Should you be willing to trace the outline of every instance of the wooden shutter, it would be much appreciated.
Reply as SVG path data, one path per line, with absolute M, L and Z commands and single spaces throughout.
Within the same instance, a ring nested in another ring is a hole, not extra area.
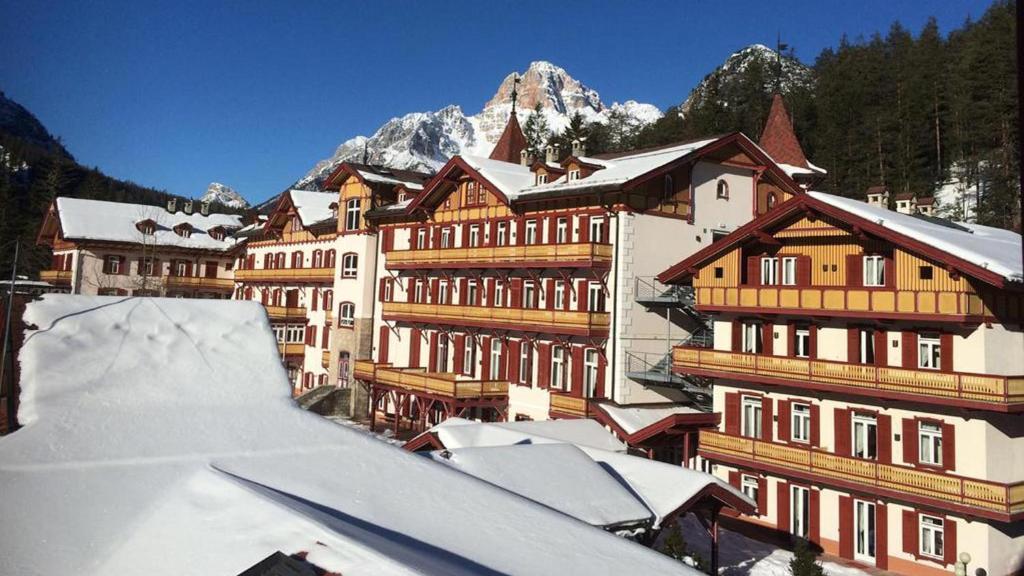
M 420 367 L 420 347 L 421 330 L 417 328 L 410 329 L 410 338 L 409 363 L 410 367 L 415 368 Z
M 811 324 L 813 325 L 808 326 L 809 354 L 810 359 L 818 359 L 818 326 Z
M 158 277 L 162 275 L 162 268 L 160 260 L 156 258 L 152 258 L 152 263 L 153 269 L 152 276 Z M 70 258 L 68 260 L 70 263 Z
M 841 557 L 849 559 L 853 559 L 854 553 L 854 532 L 853 501 L 850 496 L 839 496 L 839 548 Z
M 759 477 L 757 481 L 758 487 L 758 496 L 757 500 L 758 514 L 763 517 L 767 516 L 767 502 L 768 498 L 767 489 L 767 479 Z
M 588 290 L 587 281 L 581 278 L 577 283 L 577 301 L 578 303 L 577 310 L 582 311 L 588 311 Z
M 520 379 L 519 373 L 521 349 L 522 341 L 510 340 L 507 348 L 508 352 L 507 353 L 508 357 L 506 363 L 508 380 L 514 383 L 518 383 Z
M 391 228 L 385 228 L 380 231 L 380 239 L 382 252 L 387 253 L 393 249 L 393 234 Z
M 482 338 L 482 369 L 481 380 L 490 380 L 491 354 L 491 345 L 492 337 L 487 337 Z
M 734 352 L 740 352 L 742 347 L 742 329 L 743 325 L 741 322 L 733 320 L 731 324 L 731 350 Z
M 916 369 L 918 366 L 918 356 L 917 352 L 918 340 L 918 334 L 911 332 L 905 330 L 902 334 L 902 367 L 908 369 Z
M 919 554 L 919 534 L 918 515 L 916 510 L 911 509 L 902 511 L 902 530 L 903 552 L 911 555 L 916 558 Z M 948 535 L 945 535 L 944 544 L 948 541 Z
M 884 281 L 883 285 L 890 288 L 895 286 L 895 268 L 893 256 L 891 254 L 884 257 Z
M 320 289 L 314 288 L 312 298 L 311 296 L 310 301 L 311 311 L 318 311 L 318 303 L 320 299 L 318 293 Z
M 789 442 L 792 436 L 791 429 L 791 401 L 779 399 L 777 403 L 778 405 L 778 424 L 777 439 L 784 442 Z
M 882 503 L 875 503 L 875 509 L 876 517 L 875 521 L 876 567 L 884 570 L 888 568 L 888 521 L 887 506 Z
M 861 329 L 857 327 L 848 327 L 847 332 L 847 361 L 851 363 L 860 363 L 860 337 Z
M 851 445 L 851 413 L 849 409 L 840 409 L 838 408 L 834 410 L 835 428 L 835 451 L 837 455 L 844 456 L 849 456 L 852 454 Z
M 753 286 L 757 286 L 761 285 L 760 270 L 760 257 L 756 256 L 748 256 L 746 263 L 746 272 L 747 280 L 746 284 Z
M 816 544 L 820 544 L 820 490 L 809 488 L 809 524 L 808 537 L 810 541 Z
M 454 359 L 453 363 L 454 373 L 461 374 L 465 371 L 464 362 L 465 354 L 466 336 L 462 334 L 454 336 Z
M 439 287 L 439 278 L 434 278 L 430 280 L 429 288 L 430 292 L 430 302 L 436 304 L 439 300 L 438 301 Z
M 518 278 L 514 278 L 510 280 L 510 308 L 522 308 L 522 279 Z
M 740 427 L 740 396 L 738 392 L 727 392 L 725 395 L 725 430 L 726 434 L 735 435 L 739 435 Z
M 437 371 L 438 340 L 438 332 L 432 332 L 429 337 L 429 348 L 428 367 L 428 371 L 432 373 Z
M 578 218 L 579 226 L 579 230 L 578 237 L 580 243 L 586 243 L 590 242 L 589 233 L 590 219 L 590 215 L 582 215 Z
M 494 296 L 495 278 L 487 278 L 485 283 L 486 285 L 486 295 L 485 306 L 490 307 L 494 307 Z
M 217 261 L 207 261 L 205 264 L 205 276 L 208 278 L 217 278 Z
M 572 346 L 570 352 L 572 367 L 571 384 L 572 388 L 571 392 L 578 397 L 582 397 L 584 392 L 582 384 L 583 380 L 583 373 L 584 367 L 583 356 L 583 348 L 579 346 Z
M 888 353 L 886 332 L 881 330 L 875 330 L 873 334 L 874 339 L 875 357 L 875 366 L 884 366 L 888 364 Z
M 859 254 L 846 255 L 845 265 L 846 263 L 846 271 L 845 285 L 848 287 L 859 287 L 863 285 L 863 257 Z
M 502 341 L 499 350 L 499 357 L 498 376 L 499 380 L 508 380 L 508 369 L 509 353 L 508 340 Z
M 741 489 L 740 478 L 740 473 L 737 471 L 729 471 L 728 475 L 729 479 L 729 484 L 737 489 Z
M 546 283 L 546 287 L 545 294 L 546 304 L 545 308 L 551 310 L 555 310 L 555 287 L 556 279 L 548 279 Z
M 820 406 L 816 404 L 811 404 L 810 409 L 810 415 L 811 421 L 810 425 L 811 429 L 810 440 L 812 446 L 816 447 L 820 446 Z
M 774 345 L 774 325 L 766 322 L 766 323 L 762 325 L 762 333 L 763 349 L 762 353 L 766 355 L 773 355 Z
M 525 245 L 525 219 L 521 217 L 516 219 L 515 223 L 516 233 L 516 245 Z M 513 244 L 510 240 L 509 245 Z
M 797 328 L 795 324 L 791 323 L 787 325 L 786 345 L 787 343 L 787 356 L 792 357 L 796 357 L 796 330 Z
M 552 244 L 556 243 L 557 235 L 557 222 L 558 218 L 554 216 L 547 217 L 548 230 L 547 235 L 548 233 L 547 242 L 548 244 Z
M 943 529 L 944 533 L 943 548 L 944 562 L 947 564 L 955 564 L 958 555 L 957 548 L 957 526 L 955 522 L 948 517 L 943 517 Z
M 953 424 L 944 422 L 941 427 L 942 433 L 942 463 L 943 469 L 952 470 L 956 469 L 955 440 L 955 427 Z
M 548 389 L 550 384 L 551 350 L 551 346 L 548 342 L 537 345 L 538 355 L 538 386 L 543 389 Z
M 796 263 L 796 282 L 798 286 L 807 287 L 811 285 L 812 269 L 812 261 L 810 256 L 798 256 Z
M 910 418 L 905 418 L 902 422 L 902 436 L 903 456 L 904 464 L 909 465 L 916 465 L 918 462 L 918 420 Z
M 465 222 L 461 224 L 461 247 L 465 248 L 469 246 L 469 224 Z
M 777 526 L 778 530 L 784 533 L 790 533 L 790 486 L 788 482 L 780 481 L 777 484 Z
M 431 229 L 431 248 L 436 249 L 440 248 L 441 228 L 440 226 L 433 226 Z
M 598 356 L 598 366 L 597 381 L 595 387 L 595 397 L 600 398 L 604 398 L 605 396 L 604 390 L 605 382 L 605 377 L 607 366 L 607 360 L 605 355 L 599 351 Z
M 880 463 L 889 464 L 892 462 L 892 446 L 893 440 L 891 415 L 877 415 L 877 446 L 878 460 Z
M 321 348 L 325 349 L 329 349 L 329 342 L 330 326 L 324 326 L 322 330 Z
M 944 372 L 953 372 L 953 335 L 950 333 L 942 333 L 940 336 L 940 370 Z
M 772 441 L 773 437 L 773 401 L 768 397 L 762 397 L 762 439 L 766 441 Z

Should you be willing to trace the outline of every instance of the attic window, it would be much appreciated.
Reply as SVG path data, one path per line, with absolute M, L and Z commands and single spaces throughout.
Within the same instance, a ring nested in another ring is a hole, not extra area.
M 397 198 L 397 202 L 405 202 L 407 199 L 407 193 L 403 192 L 399 192 Z
M 209 230 L 208 233 L 211 238 L 219 241 L 224 239 L 225 235 L 224 230 L 218 227 L 216 227 Z
M 546 184 L 548 180 L 547 181 L 548 175 L 545 173 L 538 173 L 536 177 L 536 184 L 539 185 Z
M 571 181 L 579 180 L 580 178 L 580 172 L 579 168 L 574 170 L 570 170 L 568 173 L 568 180 Z
M 155 224 L 149 220 L 144 220 L 146 221 L 139 222 L 136 226 L 141 233 L 145 235 L 153 235 L 155 232 Z
M 727 182 L 723 179 L 719 179 L 717 183 L 717 188 L 716 197 L 719 199 L 729 199 L 729 187 Z
M 919 278 L 922 280 L 929 280 L 933 279 L 933 266 L 919 266 Z
M 176 234 L 183 238 L 190 238 L 192 231 L 192 226 L 186 223 L 184 223 L 175 227 L 174 230 Z

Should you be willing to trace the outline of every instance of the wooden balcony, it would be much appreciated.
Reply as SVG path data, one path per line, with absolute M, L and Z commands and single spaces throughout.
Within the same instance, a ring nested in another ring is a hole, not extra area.
M 210 290 L 224 292 L 231 292 L 234 288 L 234 280 L 230 278 L 187 277 L 183 276 L 167 276 L 165 280 L 166 286 L 169 290 Z
M 73 273 L 69 270 L 43 270 L 39 272 L 40 280 L 56 285 L 70 285 Z
M 586 243 L 556 244 L 425 249 L 395 250 L 386 253 L 385 267 L 394 270 L 432 268 L 482 268 L 597 267 L 609 267 L 613 256 L 613 247 L 609 244 Z
M 605 312 L 558 311 L 551 310 L 449 305 L 398 302 L 384 302 L 382 309 L 383 319 L 390 320 L 430 323 L 457 326 L 512 329 L 531 332 L 576 335 L 607 335 L 610 322 L 610 314 Z
M 323 350 L 321 356 L 322 367 L 329 368 L 330 364 L 330 350 Z
M 942 471 L 935 471 L 842 456 L 804 445 L 782 444 L 724 434 L 718 431 L 701 430 L 699 443 L 701 455 L 715 461 L 730 463 L 767 472 L 773 472 L 840 487 L 866 491 L 880 496 L 924 502 L 929 505 L 1007 522 L 1024 518 L 1024 482 L 1011 485 L 962 477 Z
M 584 398 L 571 396 L 567 394 L 552 391 L 550 395 L 550 408 L 549 413 L 552 418 L 586 418 L 590 415 L 588 399 Z
M 305 352 L 305 344 L 300 342 L 298 343 L 278 343 L 279 353 L 284 357 L 304 356 Z
M 1005 412 L 1024 412 L 1024 376 L 1004 376 L 856 364 L 843 362 L 742 353 L 679 345 L 673 349 L 673 370 L 678 373 L 828 391 L 835 391 L 878 398 L 887 398 Z
M 770 313 L 825 314 L 832 316 L 885 318 L 909 318 L 981 322 L 985 309 L 982 299 L 976 294 L 956 292 L 904 291 L 881 288 L 864 289 L 860 288 L 786 287 L 773 286 L 769 287 L 702 287 L 697 289 L 697 309 L 701 311 L 724 311 Z
M 240 282 L 261 283 L 328 283 L 333 282 L 335 268 L 281 268 L 279 269 L 241 269 L 235 270 L 234 280 Z
M 375 386 L 381 386 L 418 394 L 454 399 L 499 399 L 506 398 L 508 394 L 508 381 L 484 381 L 464 379 L 461 375 L 446 372 L 442 373 L 429 373 L 423 368 L 404 368 L 394 367 L 390 364 L 375 364 L 369 360 L 355 360 L 354 374 L 357 379 L 373 382 Z
M 269 318 L 273 321 L 284 321 L 307 322 L 307 310 L 303 307 L 264 306 L 267 312 Z

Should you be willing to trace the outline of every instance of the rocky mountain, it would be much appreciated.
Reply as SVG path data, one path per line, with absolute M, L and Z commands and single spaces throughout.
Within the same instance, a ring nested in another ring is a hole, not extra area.
M 342 143 L 331 157 L 320 161 L 291 188 L 318 188 L 326 176 L 341 162 L 366 160 L 396 168 L 436 170 L 455 154 L 488 155 L 504 128 L 511 110 L 511 95 L 515 76 L 519 75 L 517 113 L 522 124 L 538 103 L 552 130 L 557 132 L 563 128 L 574 113 L 578 112 L 589 121 L 605 122 L 613 111 L 620 111 L 638 125 L 646 125 L 659 119 L 663 114 L 656 106 L 631 101 L 606 106 L 597 91 L 582 84 L 562 68 L 544 60 L 531 63 L 525 72 L 508 74 L 502 81 L 495 94 L 478 114 L 467 116 L 459 106 L 451 105 L 434 112 L 411 113 L 388 121 L 371 136 L 357 136 Z
M 208 187 L 205 193 L 200 199 L 201 202 L 209 202 L 219 204 L 230 208 L 241 209 L 246 209 L 251 206 L 240 194 L 230 187 L 224 184 L 213 182 Z
M 69 160 L 73 159 L 71 155 L 64 147 L 57 138 L 51 135 L 42 123 L 30 111 L 8 97 L 0 90 L 0 134 L 16 139 L 27 145 L 33 146 L 47 153 L 58 155 Z

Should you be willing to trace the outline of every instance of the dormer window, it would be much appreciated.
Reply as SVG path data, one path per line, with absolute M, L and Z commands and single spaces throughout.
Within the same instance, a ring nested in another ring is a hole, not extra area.
M 400 202 L 405 202 L 408 198 L 407 193 L 405 192 L 399 192 L 397 196 L 397 202 L 402 203 Z
M 208 234 L 212 239 L 220 241 L 226 237 L 226 232 L 222 227 L 218 226 L 208 230 Z
M 538 173 L 536 176 L 536 184 L 539 185 L 546 184 L 548 180 L 547 181 L 548 175 L 545 173 Z
M 183 223 L 175 226 L 174 231 L 176 234 L 183 238 L 190 238 L 193 229 L 191 225 L 187 223 Z
M 568 180 L 571 181 L 575 181 L 580 179 L 580 170 L 578 169 L 573 169 L 575 170 L 570 170 L 568 173 Z
M 136 228 L 143 234 L 149 236 L 155 234 L 156 226 L 154 220 L 146 219 L 136 223 Z
M 332 202 L 329 206 L 331 210 L 332 218 L 336 220 L 338 217 L 338 203 L 336 202 Z

